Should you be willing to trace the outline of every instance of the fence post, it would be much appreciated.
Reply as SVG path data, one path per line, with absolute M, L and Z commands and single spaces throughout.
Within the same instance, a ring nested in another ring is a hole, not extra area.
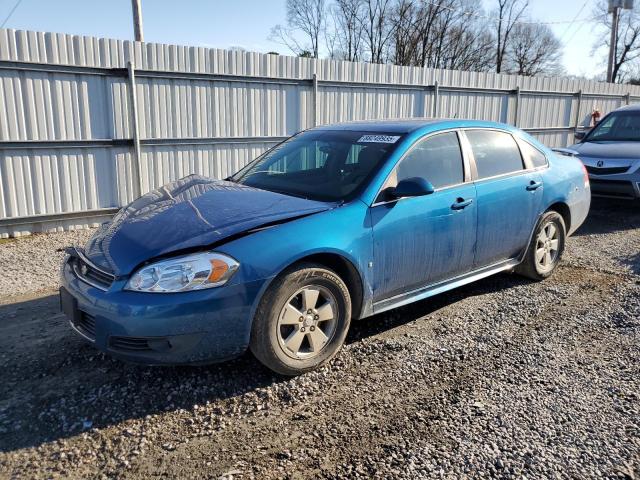
M 314 73 L 312 79 L 312 86 L 313 108 L 313 125 L 314 127 L 318 125 L 318 93 L 319 95 L 318 88 L 318 82 L 317 75 L 318 74 Z
M 131 105 L 130 109 L 133 147 L 133 161 L 137 178 L 138 196 L 142 196 L 144 192 L 143 187 L 141 164 L 141 153 L 139 129 L 136 86 L 135 69 L 133 64 L 130 60 L 127 67 L 129 84 L 129 97 Z
M 628 92 L 625 97 L 626 103 L 626 105 L 630 105 L 631 101 L 631 94 L 632 93 Z
M 514 117 L 514 127 L 518 127 L 520 122 L 519 121 L 520 102 L 521 96 L 520 87 L 518 86 L 517 85 L 514 91 L 515 96 Z
M 577 104 L 575 117 L 574 128 L 574 132 L 578 130 L 580 119 L 580 113 L 583 93 L 580 89 L 575 95 L 577 98 Z
M 433 99 L 432 114 L 433 118 L 437 118 L 439 114 L 439 82 L 436 80 L 433 87 L 434 95 L 433 94 Z

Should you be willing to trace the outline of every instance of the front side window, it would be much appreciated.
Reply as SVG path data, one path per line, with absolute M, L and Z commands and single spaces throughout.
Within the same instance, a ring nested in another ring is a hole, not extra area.
M 523 169 L 523 163 L 519 148 L 514 139 L 509 133 L 492 130 L 479 130 L 466 130 L 466 135 L 470 143 L 477 167 L 479 179 L 501 175 L 518 171 Z
M 437 189 L 459 184 L 464 182 L 464 174 L 463 159 L 457 134 L 453 132 L 440 133 L 418 141 L 396 167 L 385 187 L 394 187 L 399 181 L 413 177 L 421 177 L 427 180 Z
M 584 142 L 599 141 L 640 141 L 640 112 L 626 111 L 611 113 L 601 122 L 585 137 Z
M 395 148 L 401 138 L 399 134 L 385 134 L 356 131 L 344 131 L 313 130 L 297 135 L 268 151 L 229 179 L 233 181 L 265 190 L 322 201 L 334 201 L 345 200 L 353 196 L 365 185 Z

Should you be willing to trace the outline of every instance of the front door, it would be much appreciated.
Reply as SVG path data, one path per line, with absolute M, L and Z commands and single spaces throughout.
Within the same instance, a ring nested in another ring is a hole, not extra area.
M 465 169 L 457 132 L 452 131 L 429 136 L 418 141 L 398 164 L 383 187 L 382 195 L 371 208 L 374 248 L 374 303 L 469 271 L 473 266 L 477 211 L 475 187 L 472 183 L 465 183 Z M 422 177 L 432 183 L 436 190 L 429 195 L 385 201 L 384 190 L 395 186 L 399 180 L 413 177 Z

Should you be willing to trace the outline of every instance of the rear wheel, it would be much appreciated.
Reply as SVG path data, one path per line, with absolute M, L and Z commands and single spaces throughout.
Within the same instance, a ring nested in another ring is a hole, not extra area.
M 257 310 L 252 329 L 250 348 L 253 353 L 264 365 L 278 373 L 286 375 L 297 375 L 314 369 L 329 361 L 339 350 L 344 342 L 350 324 L 351 312 L 351 300 L 346 284 L 333 272 L 320 265 L 303 264 L 285 272 L 275 280 L 263 297 Z
M 566 236 L 566 229 L 564 221 L 561 215 L 554 211 L 549 211 L 544 214 L 539 223 L 529 245 L 526 255 L 523 261 L 515 270 L 519 274 L 535 280 L 542 280 L 550 276 L 557 267 L 561 258 L 564 249 Z

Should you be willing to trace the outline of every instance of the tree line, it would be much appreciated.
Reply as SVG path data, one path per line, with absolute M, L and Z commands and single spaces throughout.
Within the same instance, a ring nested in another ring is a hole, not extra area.
M 481 8 L 479 0 L 286 0 L 286 18 L 284 23 L 273 27 L 270 38 L 287 46 L 294 54 L 317 58 L 321 52 L 333 59 L 425 67 L 518 74 L 527 76 L 563 74 L 562 61 L 562 43 L 549 26 L 531 17 L 529 13 L 529 0 L 491 0 L 492 6 L 486 11 Z M 621 10 L 618 28 L 612 81 L 640 84 L 640 5 L 632 10 Z M 606 55 L 601 54 L 608 48 L 611 29 L 611 20 L 605 0 L 599 0 L 594 4 L 592 21 L 586 24 L 593 32 L 593 44 L 584 46 L 592 55 L 594 76 L 603 80 L 606 67 Z
M 475 0 L 286 0 L 286 21 L 272 29 L 270 38 L 285 45 L 296 55 L 318 58 L 321 51 L 334 59 L 412 66 L 519 74 L 530 76 L 544 74 L 550 75 L 562 73 L 561 59 L 562 53 L 561 43 L 550 28 L 531 19 L 528 12 L 529 0 L 495 0 L 495 9 L 485 12 Z

